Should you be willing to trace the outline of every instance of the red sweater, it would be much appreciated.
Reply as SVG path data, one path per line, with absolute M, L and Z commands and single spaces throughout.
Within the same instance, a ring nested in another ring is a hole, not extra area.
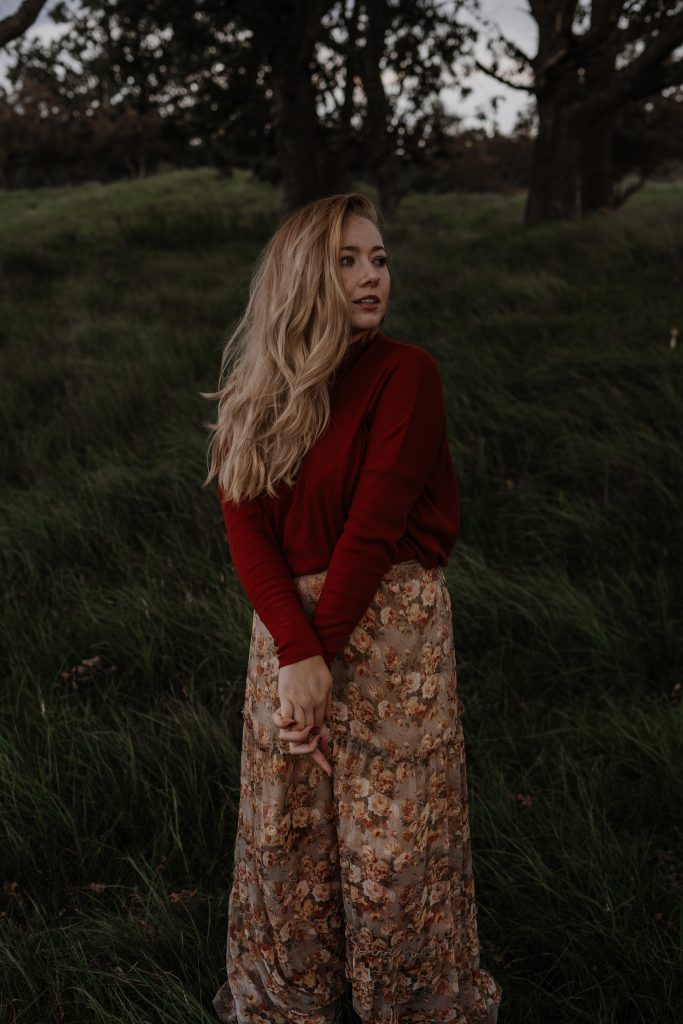
M 380 334 L 352 342 L 330 384 L 331 420 L 328 428 L 304 458 L 293 487 L 278 486 L 276 498 L 263 494 L 249 501 L 227 502 L 218 488 L 233 564 L 245 594 L 274 640 L 280 667 L 320 654 L 329 665 L 344 646 L 372 600 L 385 572 L 394 563 L 417 558 L 425 568 L 446 565 L 459 529 L 459 496 L 447 438 L 443 389 L 437 362 L 425 349 Z M 311 620 L 304 612 L 293 577 L 328 569 L 324 584 Z

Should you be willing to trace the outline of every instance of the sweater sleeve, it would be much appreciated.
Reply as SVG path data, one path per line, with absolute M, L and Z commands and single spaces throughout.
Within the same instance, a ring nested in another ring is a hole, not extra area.
M 366 451 L 344 528 L 332 554 L 323 586 L 311 621 L 322 644 L 327 665 L 340 652 L 371 602 L 384 574 L 392 564 L 398 543 L 405 533 L 410 512 L 430 478 L 445 430 L 445 409 L 442 383 L 437 363 L 427 351 L 412 346 L 385 381 L 377 401 L 370 427 Z
M 271 525 L 258 498 L 236 502 L 225 500 L 220 485 L 218 491 L 226 528 L 231 557 L 237 575 L 248 599 L 275 641 L 280 668 L 318 654 L 324 657 L 322 646 L 302 606 L 299 593 Z

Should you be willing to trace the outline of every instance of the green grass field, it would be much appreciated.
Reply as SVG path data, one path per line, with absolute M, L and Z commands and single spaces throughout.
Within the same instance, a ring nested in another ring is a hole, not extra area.
M 0 902 L 0 1019 L 15 1024 L 186 1024 L 216 1021 L 210 1000 L 223 979 L 227 906 L 238 801 L 242 698 L 252 612 L 232 568 L 214 487 L 202 489 L 210 404 L 198 392 L 215 388 L 222 345 L 246 298 L 253 261 L 277 223 L 280 193 L 239 173 L 231 181 L 206 171 L 170 173 L 138 182 L 0 193 L 0 403 L 3 482 L 1 505 L 3 648 L 0 754 L 2 898 Z M 445 569 L 451 593 L 466 738 L 482 962 L 504 987 L 500 1024 L 677 1024 L 681 1020 L 683 684 L 683 342 L 671 347 L 672 328 L 683 328 L 683 185 L 651 184 L 614 216 L 529 230 L 521 225 L 523 196 L 408 196 L 384 231 L 392 262 L 392 302 L 385 333 L 428 348 L 440 365 L 448 401 L 448 430 L 462 501 L 462 530 Z

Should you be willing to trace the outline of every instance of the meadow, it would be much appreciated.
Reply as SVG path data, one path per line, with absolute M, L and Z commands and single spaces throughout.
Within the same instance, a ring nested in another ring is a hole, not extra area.
M 223 980 L 227 907 L 238 801 L 242 700 L 252 612 L 231 565 L 215 487 L 205 487 L 207 430 L 215 408 L 199 394 L 215 388 L 222 346 L 245 302 L 253 261 L 278 222 L 280 192 L 241 173 L 226 179 L 207 169 L 114 184 L 0 193 L 0 396 L 2 611 L 0 770 L 0 1020 L 20 1024 L 196 1024 L 216 1021 L 210 1000 Z M 428 349 L 439 362 L 448 404 L 448 432 L 462 503 L 461 531 L 445 571 L 452 599 L 459 691 L 463 703 L 482 963 L 504 987 L 499 1024 L 668 1024 L 680 1021 L 683 936 L 683 515 L 683 340 L 683 184 L 651 183 L 614 215 L 529 229 L 521 226 L 523 195 L 408 195 L 383 230 L 392 263 L 392 301 L 384 332 Z

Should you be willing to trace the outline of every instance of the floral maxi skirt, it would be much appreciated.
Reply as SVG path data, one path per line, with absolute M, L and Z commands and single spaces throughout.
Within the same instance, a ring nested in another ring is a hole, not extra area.
M 288 741 L 280 740 L 271 716 L 278 706 L 278 660 L 273 639 L 254 611 L 247 673 L 241 763 L 240 803 L 228 913 L 227 978 L 212 1001 L 219 1020 L 239 1024 L 331 1024 L 340 1019 L 343 996 L 350 981 L 354 1009 L 363 1022 L 399 1024 L 495 1024 L 502 991 L 497 981 L 481 968 L 471 861 L 465 754 L 457 686 L 450 597 L 443 571 L 411 560 L 392 564 L 339 657 L 333 660 L 332 724 L 328 758 L 334 772 L 331 778 L 306 755 L 290 754 Z M 312 616 L 327 570 L 294 577 L 305 613 Z

